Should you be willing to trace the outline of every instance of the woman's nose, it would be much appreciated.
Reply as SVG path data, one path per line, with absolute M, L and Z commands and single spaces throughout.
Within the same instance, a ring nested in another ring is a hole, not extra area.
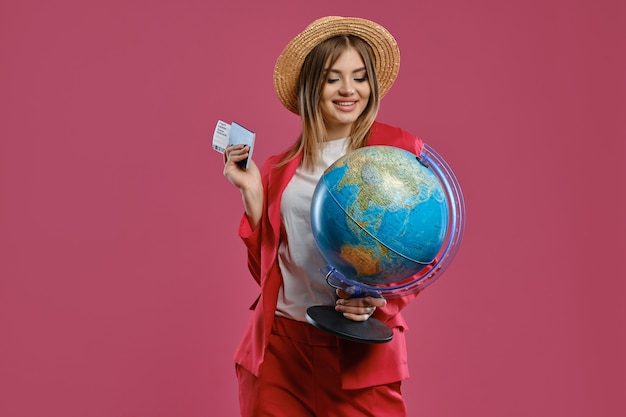
M 351 84 L 347 83 L 344 83 L 340 89 L 339 92 L 341 95 L 350 96 L 350 95 L 354 94 L 355 91 Z

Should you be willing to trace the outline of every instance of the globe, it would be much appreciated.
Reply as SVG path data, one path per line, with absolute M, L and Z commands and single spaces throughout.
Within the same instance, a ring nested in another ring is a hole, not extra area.
M 422 290 L 441 276 L 455 256 L 464 232 L 465 208 L 462 193 L 456 177 L 444 159 L 429 144 L 424 144 L 419 156 L 399 148 L 384 146 L 364 147 L 351 152 L 338 160 L 323 173 L 314 191 L 311 207 L 311 224 L 317 247 L 328 264 L 319 271 L 325 274 L 328 285 L 345 290 L 353 297 L 400 297 Z M 353 321 L 346 318 L 332 306 L 318 305 L 307 308 L 306 318 L 314 326 L 348 340 L 365 343 L 387 343 L 393 338 L 393 331 L 381 321 L 372 317 L 364 321 Z
M 414 154 L 399 148 L 388 146 L 368 146 L 352 151 L 338 160 L 324 172 L 318 183 L 313 196 L 311 208 L 311 225 L 318 249 L 329 265 L 350 281 L 370 286 L 391 288 L 417 274 L 435 261 L 448 235 L 450 208 L 446 191 L 440 178 L 428 164 Z

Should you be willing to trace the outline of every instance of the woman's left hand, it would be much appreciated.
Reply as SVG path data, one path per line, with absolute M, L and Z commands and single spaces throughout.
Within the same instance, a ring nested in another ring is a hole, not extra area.
M 344 317 L 354 321 L 365 321 L 374 313 L 377 307 L 384 307 L 388 302 L 383 298 L 366 297 L 362 298 L 354 298 L 348 293 L 338 288 L 336 292 L 339 298 L 336 302 L 336 310 L 343 313 Z

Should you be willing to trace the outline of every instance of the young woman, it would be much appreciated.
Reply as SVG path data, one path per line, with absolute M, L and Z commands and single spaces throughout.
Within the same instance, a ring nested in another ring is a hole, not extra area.
M 301 116 L 303 131 L 292 147 L 282 154 L 269 158 L 260 171 L 253 161 L 245 171 L 236 164 L 248 156 L 248 147 L 232 146 L 225 151 L 224 176 L 241 190 L 245 212 L 240 223 L 239 233 L 247 248 L 249 270 L 260 287 L 260 296 L 252 306 L 252 316 L 235 355 L 242 416 L 377 416 L 406 416 L 406 411 L 400 388 L 402 380 L 408 377 L 407 356 L 404 333 L 407 327 L 400 311 L 415 295 L 389 300 L 378 298 L 352 298 L 345 292 L 332 289 L 319 271 L 326 263 L 318 251 L 311 231 L 309 210 L 314 189 L 324 170 L 347 152 L 368 145 L 392 145 L 420 155 L 422 144 L 420 139 L 402 130 L 375 121 L 380 101 L 394 82 L 399 68 L 399 51 L 395 40 L 385 28 L 369 20 L 331 16 L 316 20 L 290 42 L 277 60 L 274 76 L 276 94 L 287 109 Z M 308 306 L 333 304 L 349 320 L 364 321 L 373 316 L 385 322 L 394 332 L 393 340 L 384 344 L 364 344 L 340 339 L 309 324 L 304 316 Z

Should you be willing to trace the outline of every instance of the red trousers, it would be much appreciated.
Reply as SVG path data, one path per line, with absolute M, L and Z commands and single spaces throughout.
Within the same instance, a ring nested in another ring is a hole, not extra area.
M 383 417 L 406 417 L 406 408 L 401 392 L 401 382 L 353 390 L 342 390 L 337 337 L 318 329 L 307 323 L 276 317 L 259 377 L 255 376 L 243 367 L 237 365 L 237 372 L 241 413 L 242 417 L 347 417 L 360 416 Z

